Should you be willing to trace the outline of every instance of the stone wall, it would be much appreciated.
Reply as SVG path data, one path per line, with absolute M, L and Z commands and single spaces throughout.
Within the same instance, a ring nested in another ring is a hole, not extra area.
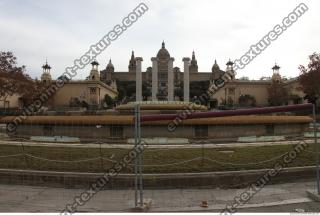
M 166 125 L 147 125 L 141 127 L 141 136 L 147 138 L 157 137 L 199 139 L 211 139 L 235 138 L 247 136 L 288 135 L 302 135 L 309 125 L 308 123 L 293 123 L 289 124 L 267 124 L 237 125 L 205 125 L 195 126 L 189 125 L 179 125 L 175 131 L 169 131 Z M 28 137 L 33 136 L 64 136 L 79 137 L 82 141 L 102 139 L 123 139 L 125 143 L 125 139 L 134 137 L 134 125 L 117 125 L 91 126 L 82 126 L 76 125 L 72 126 L 60 125 L 19 125 L 15 135 L 20 136 Z

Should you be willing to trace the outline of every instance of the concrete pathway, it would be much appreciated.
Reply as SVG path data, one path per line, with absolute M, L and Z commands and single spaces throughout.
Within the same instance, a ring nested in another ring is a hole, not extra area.
M 226 190 L 218 189 L 174 189 L 170 190 L 145 190 L 144 195 L 146 199 L 152 199 L 152 205 L 149 212 L 161 212 L 168 211 L 172 212 L 187 211 L 214 211 L 218 212 L 224 209 L 227 204 L 233 202 L 234 197 L 242 193 L 245 189 L 230 189 Z M 69 189 L 40 187 L 16 185 L 0 185 L 0 212 L 59 212 L 64 209 L 66 204 L 73 203 L 73 198 L 85 190 L 79 189 Z M 298 204 L 299 207 L 311 205 L 312 201 L 307 197 L 306 190 L 315 191 L 315 182 L 300 182 L 298 183 L 289 183 L 285 184 L 269 185 L 264 188 L 249 200 L 249 202 L 238 209 L 242 212 L 247 211 L 274 211 L 274 208 L 286 205 Z M 84 205 L 78 208 L 78 212 L 120 212 L 127 211 L 133 207 L 134 194 L 134 190 L 105 190 L 98 193 Z M 207 201 L 208 207 L 206 208 L 200 207 L 201 201 Z M 294 212 L 294 209 L 285 206 L 289 212 Z M 320 203 L 319 206 L 312 205 L 320 210 Z

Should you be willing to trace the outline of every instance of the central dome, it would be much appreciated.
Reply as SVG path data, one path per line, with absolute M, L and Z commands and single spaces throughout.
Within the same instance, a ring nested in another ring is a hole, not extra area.
M 170 57 L 170 55 L 168 51 L 165 47 L 165 43 L 163 41 L 162 44 L 162 48 L 158 51 L 157 56 L 158 59 L 163 60 L 168 60 Z

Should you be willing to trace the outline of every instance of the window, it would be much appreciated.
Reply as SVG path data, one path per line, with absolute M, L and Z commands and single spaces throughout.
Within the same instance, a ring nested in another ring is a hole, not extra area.
M 166 73 L 159 73 L 159 80 L 167 80 L 167 78 L 168 78 Z
M 197 138 L 204 138 L 208 137 L 208 125 L 196 125 L 194 128 L 194 136 Z
M 274 135 L 274 126 L 272 125 L 267 125 L 265 126 L 266 130 L 266 134 L 269 135 Z
M 235 93 L 235 89 L 233 88 L 229 88 L 228 90 L 229 94 L 234 94 Z
M 5 101 L 4 103 L 4 107 L 5 109 L 10 107 L 10 102 L 9 101 Z
M 50 125 L 44 125 L 43 128 L 43 134 L 46 136 L 53 136 L 53 127 Z
M 90 88 L 90 94 L 96 94 L 96 88 Z
M 113 138 L 122 138 L 123 136 L 123 126 L 118 126 L 119 125 L 115 126 L 110 126 L 110 137 Z

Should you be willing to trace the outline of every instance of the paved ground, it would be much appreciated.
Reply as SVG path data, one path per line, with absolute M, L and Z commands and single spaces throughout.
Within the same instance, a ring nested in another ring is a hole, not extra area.
M 267 207 L 250 208 L 242 209 L 238 210 L 238 212 L 264 212 L 266 211 L 271 213 L 272 212 L 297 212 L 301 213 L 306 212 L 315 212 L 319 213 L 320 211 L 320 203 L 318 202 L 304 202 L 306 203 L 288 204 L 275 206 Z
M 150 211 L 155 212 L 160 212 L 169 211 L 173 212 L 184 211 L 214 211 L 218 212 L 225 208 L 226 203 L 231 203 L 236 195 L 240 195 L 245 189 L 230 189 L 226 190 L 218 189 L 174 189 L 172 190 L 145 190 L 144 194 L 146 199 L 152 199 L 153 202 Z M 73 203 L 73 198 L 85 190 L 77 189 L 68 189 L 56 188 L 36 187 L 17 185 L 0 185 L 0 212 L 59 212 L 64 208 L 67 203 Z M 307 212 L 320 212 L 320 204 L 312 201 L 307 197 L 306 190 L 315 191 L 315 182 L 300 182 L 298 183 L 291 183 L 266 186 L 243 206 L 238 211 L 243 212 L 247 211 L 272 212 L 279 211 L 294 212 L 298 209 L 303 209 Z M 133 206 L 134 190 L 105 190 L 100 192 L 84 205 L 78 208 L 78 211 L 87 212 L 116 212 L 127 211 Z M 203 200 L 208 202 L 208 208 L 203 208 L 199 206 Z

